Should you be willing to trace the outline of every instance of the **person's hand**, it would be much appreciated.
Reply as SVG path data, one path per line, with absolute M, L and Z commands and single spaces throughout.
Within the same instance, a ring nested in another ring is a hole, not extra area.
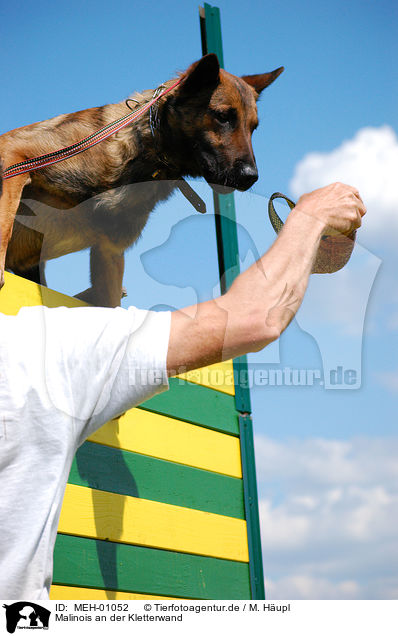
M 335 183 L 302 195 L 299 199 L 294 209 L 296 213 L 300 213 L 312 216 L 320 221 L 324 226 L 323 231 L 323 235 L 328 235 L 343 234 L 347 236 L 351 234 L 361 226 L 361 220 L 366 211 L 364 204 L 356 188 L 340 183 Z
M 348 261 L 353 251 L 356 231 L 361 225 L 362 216 L 367 212 L 357 189 L 341 183 L 335 183 L 303 195 L 299 200 L 294 210 L 298 214 L 310 215 L 320 225 L 322 236 L 313 266 L 312 273 L 333 273 L 342 268 Z

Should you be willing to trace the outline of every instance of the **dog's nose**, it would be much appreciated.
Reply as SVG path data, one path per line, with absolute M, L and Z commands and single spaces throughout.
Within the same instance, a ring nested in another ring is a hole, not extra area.
M 242 164 L 237 175 L 237 185 L 238 189 L 244 191 L 248 189 L 257 181 L 258 177 L 258 173 L 256 165 L 250 164 Z

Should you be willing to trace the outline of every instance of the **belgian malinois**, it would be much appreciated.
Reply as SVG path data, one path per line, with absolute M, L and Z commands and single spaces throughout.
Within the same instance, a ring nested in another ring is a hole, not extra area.
M 227 188 L 245 191 L 253 185 L 258 176 L 251 140 L 252 133 L 258 123 L 256 102 L 262 90 L 274 81 L 284 68 L 268 73 L 238 77 L 220 69 L 216 55 L 208 54 L 193 64 L 180 76 L 181 82 L 156 104 L 156 112 L 149 111 L 134 123 L 83 153 L 49 167 L 1 180 L 2 170 L 27 159 L 49 153 L 77 142 L 128 112 L 125 102 L 92 108 L 13 130 L 0 137 L 0 183 L 2 187 L 0 202 L 0 288 L 4 283 L 4 268 L 44 284 L 44 261 L 90 247 L 91 287 L 78 296 L 91 304 L 105 306 L 118 306 L 121 300 L 125 250 L 135 242 L 142 232 L 150 213 L 158 202 L 167 198 L 184 176 L 203 177 L 214 188 Z M 22 217 L 33 213 L 21 199 L 35 202 L 34 213 L 40 220 L 36 230 L 24 223 Z M 153 96 L 153 90 L 133 95 L 138 103 L 145 103 Z M 173 85 L 172 79 L 163 86 Z

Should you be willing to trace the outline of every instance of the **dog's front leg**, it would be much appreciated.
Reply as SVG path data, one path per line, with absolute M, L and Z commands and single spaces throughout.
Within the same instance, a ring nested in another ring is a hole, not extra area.
M 95 306 L 112 307 L 120 306 L 122 295 L 122 285 L 124 269 L 124 252 L 116 252 L 100 245 L 91 247 L 90 260 L 91 287 L 78 295 L 76 297 Z
M 3 189 L 0 199 L 0 290 L 4 283 L 4 272 L 7 248 L 11 237 L 15 216 L 19 206 L 22 191 L 24 187 L 30 180 L 29 173 L 13 177 L 3 181 L 2 185 Z

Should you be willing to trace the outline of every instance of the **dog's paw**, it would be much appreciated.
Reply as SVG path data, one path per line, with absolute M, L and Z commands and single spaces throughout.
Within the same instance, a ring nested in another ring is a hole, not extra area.
M 95 304 L 95 302 L 94 293 L 92 288 L 90 288 L 80 293 L 75 295 L 74 297 L 85 302 L 89 304 Z

